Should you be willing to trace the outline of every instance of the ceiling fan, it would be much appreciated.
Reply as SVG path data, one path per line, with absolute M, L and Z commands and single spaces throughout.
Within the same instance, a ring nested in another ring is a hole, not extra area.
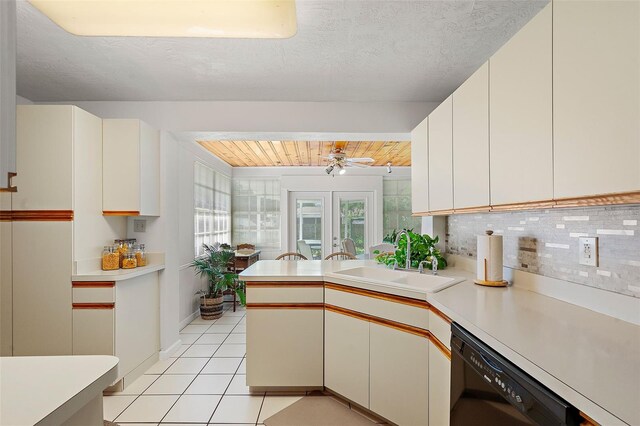
M 336 142 L 335 146 L 331 153 L 326 157 L 323 157 L 328 160 L 328 164 L 325 170 L 327 174 L 332 174 L 337 168 L 340 175 L 347 173 L 345 168 L 350 167 L 366 168 L 370 166 L 370 163 L 374 163 L 374 159 L 368 157 L 352 158 L 347 156 L 345 152 L 346 142 Z

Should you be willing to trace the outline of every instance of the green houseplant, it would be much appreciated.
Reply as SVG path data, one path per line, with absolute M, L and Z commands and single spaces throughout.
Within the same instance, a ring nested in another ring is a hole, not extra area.
M 236 293 L 240 302 L 244 305 L 246 301 L 243 282 L 239 281 L 237 274 L 229 270 L 229 265 L 233 262 L 235 253 L 217 243 L 212 245 L 203 244 L 204 254 L 194 259 L 190 266 L 194 268 L 196 275 L 207 279 L 207 287 L 196 292 L 200 297 L 200 311 L 203 319 L 216 319 L 222 316 L 223 310 L 223 292 L 230 289 Z
M 425 261 L 428 269 L 432 268 L 431 262 L 433 254 L 437 260 L 438 265 L 438 269 L 444 269 L 447 265 L 446 260 L 435 246 L 439 241 L 439 237 L 433 238 L 426 234 L 423 235 L 407 230 L 411 243 L 411 268 L 418 268 L 420 262 Z M 375 261 L 391 267 L 397 262 L 398 265 L 404 265 L 406 261 L 407 237 L 402 237 L 398 242 L 397 250 L 393 253 L 376 253 Z

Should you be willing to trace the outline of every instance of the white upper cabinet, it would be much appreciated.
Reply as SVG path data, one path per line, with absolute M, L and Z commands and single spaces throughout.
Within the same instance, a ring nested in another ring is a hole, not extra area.
M 452 126 L 452 97 L 450 96 L 437 107 L 428 117 L 428 158 L 429 168 L 428 172 L 429 176 L 429 203 L 430 211 L 434 211 L 449 210 L 453 209 L 453 167 Z
M 428 181 L 429 177 L 428 172 L 428 120 L 426 117 L 411 133 L 411 180 L 412 202 L 412 213 L 424 213 L 429 211 L 428 194 Z
M 160 157 L 159 132 L 140 120 L 134 119 L 104 119 L 103 124 L 103 210 L 105 215 L 144 216 L 160 216 Z
M 552 7 L 550 3 L 494 55 L 490 60 L 490 164 L 491 204 L 496 205 L 553 199 L 552 85 Z
M 562 198 L 640 190 L 640 1 L 573 1 L 555 0 L 553 22 L 554 156 L 555 198 Z
M 489 66 L 486 62 L 464 83 L 453 93 L 453 179 L 454 209 L 489 206 Z

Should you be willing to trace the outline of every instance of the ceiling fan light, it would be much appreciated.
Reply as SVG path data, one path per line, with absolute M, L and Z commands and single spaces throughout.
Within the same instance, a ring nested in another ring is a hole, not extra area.
M 72 34 L 84 36 L 131 36 L 154 37 L 210 37 L 233 38 L 290 38 L 297 32 L 295 0 L 100 0 L 28 0 L 32 5 L 61 27 Z
M 346 173 L 346 169 L 345 168 L 341 168 L 339 172 L 340 175 L 344 175 Z

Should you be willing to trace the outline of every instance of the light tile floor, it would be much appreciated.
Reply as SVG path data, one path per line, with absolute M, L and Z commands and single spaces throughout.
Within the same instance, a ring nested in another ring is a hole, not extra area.
M 104 396 L 104 418 L 124 426 L 145 425 L 187 425 L 192 426 L 208 425 L 223 426 L 261 425 L 264 420 L 297 401 L 305 395 L 282 395 L 267 393 L 251 394 L 246 384 L 246 310 L 242 308 L 233 313 L 228 305 L 223 317 L 212 322 L 198 318 L 181 330 L 180 335 L 183 345 L 168 359 L 160 361 L 154 365 L 142 376 L 128 386 L 123 391 Z

